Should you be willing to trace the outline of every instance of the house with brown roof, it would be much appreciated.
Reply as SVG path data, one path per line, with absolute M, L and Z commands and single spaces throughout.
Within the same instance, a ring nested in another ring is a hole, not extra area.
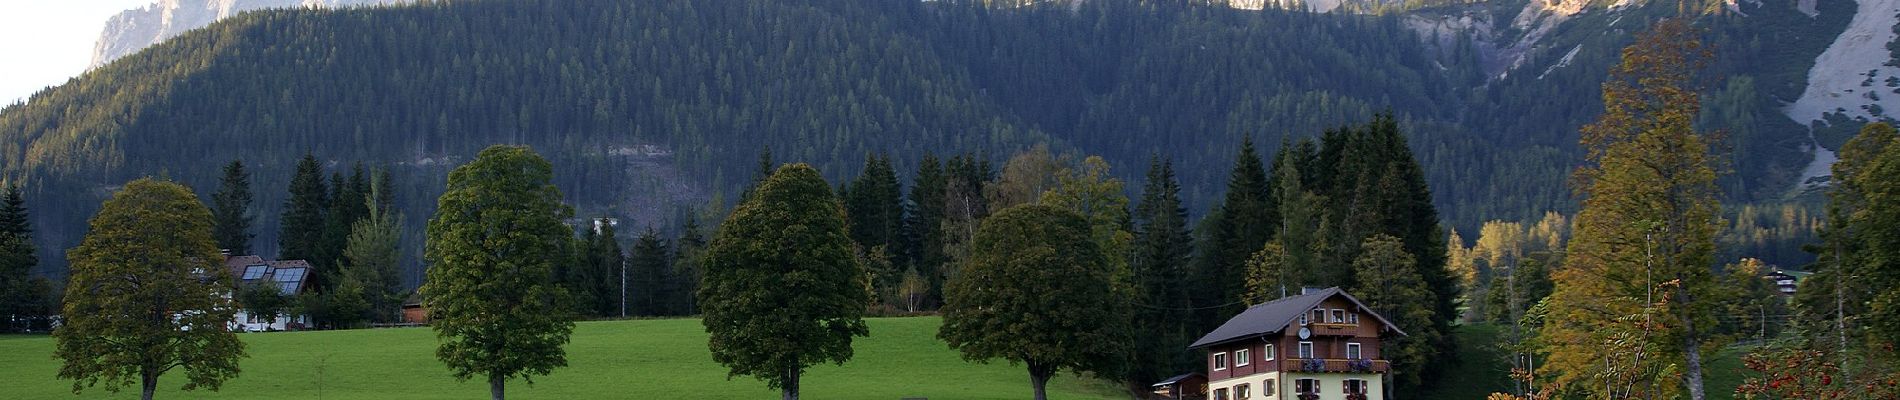
M 1358 400 L 1383 399 L 1389 364 L 1382 356 L 1381 339 L 1406 335 L 1402 330 L 1352 296 L 1335 287 L 1323 289 L 1306 289 L 1303 294 L 1252 306 L 1193 343 L 1189 348 L 1203 350 L 1207 353 L 1207 398 L 1214 400 Z
M 233 288 L 233 293 L 245 285 L 267 285 L 276 289 L 284 296 L 299 296 L 307 287 L 315 268 L 304 260 L 285 260 L 271 261 L 255 255 L 226 256 L 224 265 L 231 273 L 237 286 Z M 240 306 L 233 321 L 228 324 L 231 330 L 252 332 L 259 331 L 276 331 L 300 329 L 310 323 L 308 315 L 292 315 L 286 311 L 273 317 L 261 315 L 252 315 Z

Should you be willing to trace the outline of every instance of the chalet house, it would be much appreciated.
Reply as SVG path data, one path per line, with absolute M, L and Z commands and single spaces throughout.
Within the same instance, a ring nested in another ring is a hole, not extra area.
M 1381 357 L 1381 339 L 1406 333 L 1350 295 L 1336 288 L 1306 289 L 1302 295 L 1287 297 L 1251 307 L 1193 343 L 1189 348 L 1205 350 L 1207 355 L 1207 398 L 1214 400 L 1354 400 L 1383 399 L 1389 363 Z
M 314 268 L 304 260 L 267 261 L 261 257 L 253 255 L 225 257 L 225 267 L 231 271 L 235 283 L 239 286 L 258 284 L 269 285 L 276 288 L 285 296 L 297 296 L 307 289 L 309 280 Z M 247 310 L 240 307 L 229 327 L 235 331 L 277 331 L 299 329 L 309 324 L 309 317 L 305 315 L 291 315 L 282 312 L 273 319 L 260 315 L 250 315 Z M 236 287 L 232 293 L 236 293 Z

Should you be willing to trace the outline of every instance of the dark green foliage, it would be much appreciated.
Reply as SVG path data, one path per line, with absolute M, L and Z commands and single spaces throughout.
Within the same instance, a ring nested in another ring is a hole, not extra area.
M 212 232 L 213 219 L 209 210 L 184 185 L 142 178 L 127 184 L 101 207 L 81 245 L 67 252 L 72 270 L 64 299 L 63 323 L 54 333 L 57 346 L 54 356 L 64 361 L 58 375 L 62 379 L 74 379 L 73 392 L 103 382 L 109 392 L 137 383 L 147 400 L 151 399 L 162 374 L 175 369 L 185 370 L 183 389 L 218 389 L 223 382 L 239 375 L 238 360 L 245 356 L 245 344 L 225 327 L 233 318 L 235 307 L 226 295 L 233 286 L 233 277 L 223 266 Z
M 362 287 L 363 301 L 367 303 L 367 315 L 372 322 L 400 322 L 404 289 L 399 275 L 402 237 L 401 224 L 403 217 L 392 208 L 393 201 L 385 191 L 391 179 L 386 171 L 380 171 L 375 174 L 372 194 L 365 196 L 365 202 L 376 202 L 365 207 L 369 214 L 353 225 L 343 252 L 343 260 L 349 261 L 343 273 Z
M 673 266 L 673 261 L 668 241 L 650 227 L 635 240 L 627 260 L 629 315 L 643 316 L 680 315 L 683 311 L 683 304 L 679 304 L 681 285 Z
M 843 209 L 817 170 L 805 164 L 785 164 L 765 180 L 737 207 L 721 227 L 703 256 L 704 275 L 697 298 L 709 336 L 709 346 L 714 360 L 729 368 L 729 376 L 751 375 L 784 392 L 787 399 L 797 399 L 800 375 L 807 366 L 827 362 L 841 364 L 852 357 L 852 337 L 869 335 L 862 316 L 871 298 L 865 272 L 855 256 Z
M 254 218 L 251 213 L 252 198 L 250 176 L 241 160 L 235 160 L 224 167 L 219 189 L 212 197 L 212 210 L 214 218 L 214 235 L 221 249 L 227 250 L 234 255 L 250 255 L 250 240 L 255 236 L 249 232 Z
M 966 259 L 960 260 L 961 270 L 946 286 L 943 325 L 938 336 L 972 362 L 1002 359 L 1027 365 L 1036 399 L 1044 399 L 1044 385 L 1057 372 L 1064 369 L 1091 372 L 1114 372 L 1126 355 L 1127 323 L 1126 302 L 1117 298 L 1116 284 L 1107 258 L 1092 240 L 1090 223 L 1077 213 L 1045 205 L 1029 204 L 1009 208 L 983 220 Z
M 908 202 L 913 209 L 906 217 L 904 225 L 909 231 L 915 250 L 910 256 L 915 269 L 925 282 L 926 289 L 921 302 L 928 304 L 938 304 L 941 282 L 940 274 L 948 258 L 944 251 L 945 235 L 942 227 L 946 215 L 948 183 L 951 178 L 934 154 L 926 153 L 919 163 L 912 189 L 908 195 Z
M 313 155 L 306 154 L 298 163 L 289 183 L 289 196 L 283 205 L 278 237 L 279 245 L 278 259 L 288 260 L 303 259 L 322 270 L 322 265 L 328 265 L 327 260 L 320 259 L 324 238 L 324 232 L 329 204 L 329 190 L 325 184 L 321 165 Z
M 552 165 L 527 147 L 497 145 L 483 151 L 476 159 L 454 170 L 428 229 L 427 279 L 419 290 L 430 313 L 432 326 L 441 342 L 435 354 L 462 380 L 479 375 L 486 378 L 496 399 L 501 399 L 504 382 L 517 377 L 532 383 L 532 375 L 545 375 L 566 364 L 564 347 L 574 326 L 566 292 L 556 284 L 555 264 L 571 256 L 572 231 L 562 222 L 573 215 L 553 183 Z
M 707 242 L 702 233 L 696 215 L 689 213 L 680 229 L 680 235 L 674 242 L 675 249 L 674 254 L 673 271 L 678 280 L 678 297 L 679 309 L 682 315 L 698 315 L 696 295 L 699 290 L 704 271 L 703 264 L 703 253 Z
M 1139 202 L 1134 211 L 1134 239 L 1130 264 L 1138 294 L 1135 303 L 1141 305 L 1133 310 L 1134 330 L 1127 381 L 1144 386 L 1198 366 L 1199 354 L 1185 349 L 1199 335 L 1191 315 L 1181 311 L 1191 308 L 1194 283 L 1188 279 L 1193 239 L 1187 225 L 1188 215 L 1180 197 L 1180 187 L 1174 175 L 1172 160 L 1152 159 Z
M 39 263 L 34 244 L 28 211 L 18 186 L 8 186 L 0 197 L 0 317 L 6 320 L 0 324 L 0 332 L 10 333 L 33 329 L 45 329 L 45 317 L 53 314 L 49 302 L 49 281 L 32 273 Z
M 250 318 L 268 325 L 275 323 L 280 316 L 291 311 L 295 297 L 284 294 L 275 283 L 266 281 L 257 281 L 238 285 L 233 299 L 237 304 Z
M 1197 311 L 1196 331 L 1205 332 L 1210 331 L 1244 308 L 1240 301 L 1245 281 L 1245 262 L 1279 231 L 1278 204 L 1269 194 L 1267 172 L 1251 139 L 1243 139 L 1228 182 L 1224 201 L 1217 216 L 1210 216 L 1212 231 L 1200 248 L 1203 253 L 1193 274 L 1195 286 L 1203 289 L 1193 291 L 1193 303 Z
M 850 193 L 840 192 L 849 218 L 851 234 L 855 242 L 866 250 L 876 247 L 883 246 L 895 248 L 901 241 L 903 218 L 902 189 L 888 155 L 875 155 L 866 157 L 864 169 L 860 176 L 849 185 Z

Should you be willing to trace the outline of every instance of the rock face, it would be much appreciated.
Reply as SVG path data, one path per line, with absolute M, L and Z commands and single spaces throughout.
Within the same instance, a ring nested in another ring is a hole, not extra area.
M 155 3 L 138 9 L 127 10 L 111 18 L 96 43 L 89 69 L 100 66 L 190 30 L 201 27 L 245 11 L 273 8 L 320 8 L 399 3 L 407 0 L 160 0 Z

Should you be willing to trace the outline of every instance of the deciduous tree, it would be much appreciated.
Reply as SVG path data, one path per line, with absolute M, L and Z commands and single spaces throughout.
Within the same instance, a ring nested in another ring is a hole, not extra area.
M 473 161 L 452 171 L 434 217 L 429 222 L 426 257 L 430 265 L 421 292 L 440 342 L 436 354 L 462 381 L 480 374 L 487 378 L 493 399 L 502 400 L 506 381 L 518 377 L 532 384 L 532 377 L 566 365 L 564 347 L 574 326 L 566 293 L 555 284 L 554 263 L 567 258 L 572 231 L 562 222 L 572 216 L 572 209 L 561 202 L 562 194 L 552 183 L 552 165 L 527 147 L 496 145 L 483 150 Z
M 729 368 L 729 376 L 750 375 L 766 382 L 769 387 L 780 389 L 785 400 L 798 399 L 802 372 L 810 365 L 827 362 L 842 364 L 851 358 L 853 337 L 869 335 L 862 317 L 870 297 L 862 266 L 857 262 L 842 206 L 817 170 L 805 164 L 787 164 L 765 179 L 722 225 L 704 255 L 704 277 L 697 295 L 714 360 Z
M 1090 238 L 1088 221 L 1071 211 L 1044 205 L 1022 205 L 1004 210 L 984 220 L 959 274 L 946 285 L 946 301 L 939 338 L 960 351 L 966 360 L 981 361 L 999 358 L 1028 366 L 1036 400 L 1045 399 L 1045 383 L 1060 370 L 1111 372 L 1123 358 L 1127 322 L 1123 299 L 1117 297 L 1109 261 Z
M 147 178 L 133 181 L 107 200 L 91 220 L 90 230 L 79 246 L 67 252 L 71 268 L 63 312 L 65 322 L 54 332 L 56 357 L 63 361 L 58 377 L 74 380 L 74 393 L 102 382 L 109 392 L 137 383 L 145 400 L 153 398 L 160 376 L 174 369 L 185 369 L 184 391 L 200 388 L 215 390 L 239 373 L 238 360 L 245 356 L 245 345 L 226 326 L 234 319 L 235 307 L 226 295 L 233 290 L 233 279 L 224 267 L 213 233 L 211 212 L 184 185 Z

